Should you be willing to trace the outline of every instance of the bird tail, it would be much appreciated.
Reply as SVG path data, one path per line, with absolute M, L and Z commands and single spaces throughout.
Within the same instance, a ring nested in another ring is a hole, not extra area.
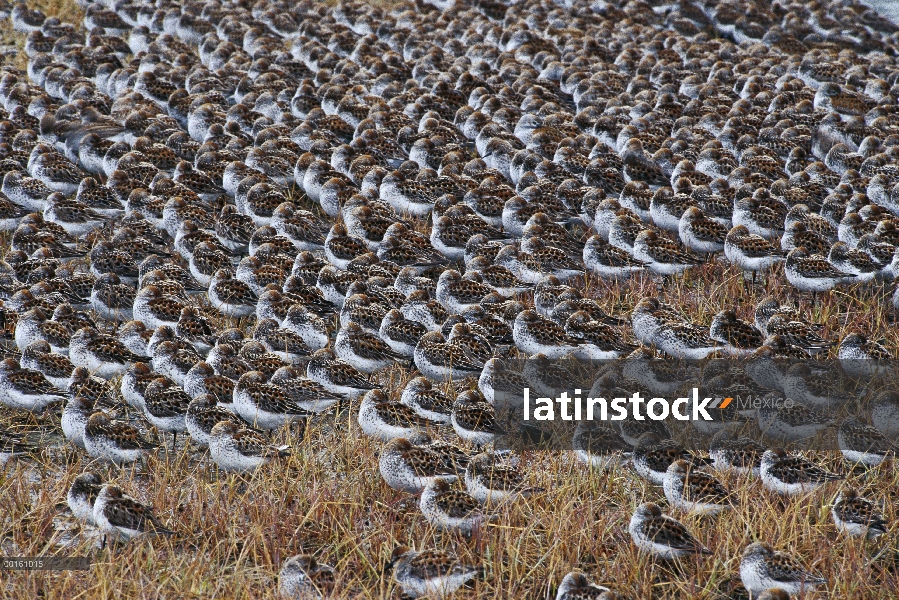
M 629 323 L 629 320 L 624 319 L 607 315 L 600 319 L 602 323 L 612 326 L 619 326 L 624 325 Z
M 171 536 L 175 535 L 175 531 L 171 530 L 164 526 L 154 517 L 152 520 L 152 530 L 147 532 L 153 535 L 164 535 Z

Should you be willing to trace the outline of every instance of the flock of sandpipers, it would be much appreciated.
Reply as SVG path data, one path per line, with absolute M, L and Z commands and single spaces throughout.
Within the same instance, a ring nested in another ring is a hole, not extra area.
M 26 70 L 0 66 L 0 225 L 10 240 L 0 267 L 0 298 L 10 357 L 0 363 L 0 401 L 15 413 L 53 415 L 66 439 L 93 459 L 124 466 L 159 448 L 145 430 L 185 434 L 223 471 L 251 471 L 303 449 L 273 445 L 270 432 L 349 406 L 364 433 L 383 441 L 378 468 L 389 487 L 420 496 L 421 515 L 436 528 L 468 534 L 487 528 L 508 503 L 551 492 L 531 485 L 526 463 L 490 447 L 500 430 L 493 403 L 498 391 L 530 380 L 506 373 L 499 361 L 508 356 L 621 360 L 603 366 L 600 389 L 627 388 L 635 361 L 655 357 L 702 360 L 722 356 L 793 359 L 790 369 L 761 369 L 749 383 L 720 370 L 724 383 L 798 398 L 796 405 L 753 412 L 762 431 L 789 442 L 835 430 L 845 460 L 874 468 L 896 452 L 899 396 L 883 391 L 870 413 L 836 419 L 845 397 L 833 377 L 802 363 L 833 348 L 851 376 L 872 379 L 892 351 L 854 331 L 832 342 L 796 308 L 769 296 L 757 305 L 752 323 L 725 305 L 705 326 L 656 297 L 640 298 L 628 318 L 611 317 L 584 281 L 673 276 L 718 261 L 814 295 L 844 285 L 850 295 L 899 277 L 899 28 L 857 2 L 659 1 L 398 2 L 391 9 L 358 2 L 127 1 L 83 2 L 83 23 L 66 23 L 20 3 L 8 11 L 14 29 L 25 36 Z M 715 514 L 732 508 L 738 497 L 714 473 L 735 470 L 782 495 L 806 494 L 842 477 L 801 455 L 759 445 L 725 427 L 715 433 L 707 459 L 655 431 L 584 425 L 575 437 L 575 455 L 598 469 L 632 465 L 637 475 L 662 488 L 671 511 Z M 144 504 L 89 470 L 73 480 L 67 499 L 73 515 L 112 539 L 174 533 Z M 738 575 L 753 598 L 781 600 L 828 583 L 799 559 L 759 541 L 746 545 Z M 400 547 L 389 558 L 394 579 L 408 596 L 446 596 L 482 572 L 441 549 Z M 649 501 L 636 507 L 628 529 L 637 547 L 663 560 L 712 552 L 683 524 Z M 282 565 L 279 593 L 292 598 L 343 597 L 337 572 L 311 555 L 298 555 Z M 831 508 L 834 526 L 847 535 L 874 538 L 894 528 L 877 503 L 847 485 Z M 573 571 L 561 579 L 556 599 L 631 597 Z M 39 452 L 26 431 L 0 430 L 0 458 Z M 382 383 L 381 372 L 408 364 L 401 388 Z

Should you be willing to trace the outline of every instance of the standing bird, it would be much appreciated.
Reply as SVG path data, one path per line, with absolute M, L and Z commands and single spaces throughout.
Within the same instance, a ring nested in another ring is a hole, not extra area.
M 781 449 L 773 449 L 765 452 L 762 457 L 760 473 L 763 484 L 769 489 L 782 495 L 793 496 L 815 489 L 829 482 L 844 478 L 828 471 L 799 455 L 791 456 Z
M 872 501 L 860 496 L 854 488 L 848 488 L 841 491 L 833 505 L 831 511 L 834 522 L 838 530 L 852 537 L 861 537 L 872 539 L 887 533 L 890 524 L 884 518 L 881 512 Z
M 791 285 L 802 292 L 812 292 L 814 298 L 820 292 L 829 291 L 837 285 L 858 276 L 853 273 L 846 273 L 836 268 L 820 255 L 810 255 L 805 247 L 801 246 L 792 250 L 787 256 L 784 269 L 785 276 Z
M 83 438 L 86 451 L 90 456 L 108 461 L 120 465 L 138 460 L 145 453 L 156 448 L 157 445 L 145 440 L 137 429 L 129 424 L 112 420 L 103 412 L 99 411 L 92 414 L 88 419 Z
M 732 502 L 731 494 L 717 478 L 711 475 L 691 468 L 690 464 L 684 460 L 677 460 L 668 467 L 663 484 L 664 493 L 671 506 L 684 510 L 704 514 L 714 515 L 729 507 Z
M 426 520 L 440 530 L 455 531 L 468 535 L 483 524 L 487 518 L 481 509 L 481 505 L 473 496 L 462 490 L 454 489 L 449 481 L 445 479 L 437 479 L 428 484 L 423 490 L 420 501 L 420 508 Z
M 99 476 L 91 472 L 86 472 L 77 476 L 73 481 L 67 493 L 67 503 L 74 516 L 79 520 L 90 525 L 96 525 L 94 518 L 94 508 L 96 500 L 103 486 L 102 481 Z
M 150 507 L 125 494 L 120 487 L 111 484 L 107 484 L 102 487 L 95 501 L 93 512 L 93 517 L 95 522 L 104 536 L 104 546 L 109 536 L 116 540 L 127 541 L 140 535 L 174 535 L 173 531 L 166 528 L 152 512 Z
M 811 572 L 803 566 L 791 555 L 776 551 L 769 544 L 762 542 L 756 542 L 748 546 L 744 551 L 740 564 L 740 577 L 745 588 L 753 595 L 761 594 L 765 591 L 774 588 L 778 588 L 789 594 L 800 594 L 826 582 L 825 579 Z
M 447 460 L 436 451 L 429 447 L 421 446 L 413 446 L 409 440 L 404 438 L 398 438 L 390 441 L 381 452 L 379 459 L 379 470 L 386 483 L 392 488 L 410 493 L 420 493 L 423 489 L 436 480 L 445 479 L 452 481 L 457 478 L 452 467 L 452 460 Z
M 586 575 L 578 571 L 573 571 L 565 575 L 557 591 L 556 600 L 618 600 L 622 597 L 606 587 L 590 582 Z
M 42 411 L 48 406 L 65 398 L 66 394 L 54 386 L 41 372 L 21 367 L 15 359 L 5 359 L 0 364 L 0 402 L 12 408 L 38 412 Z
M 212 428 L 209 438 L 209 445 L 210 455 L 218 467 L 224 471 L 243 472 L 254 470 L 261 465 L 283 457 L 289 456 L 288 446 L 276 447 L 270 444 L 268 440 L 255 430 L 240 426 L 232 420 L 219 422 Z
M 728 232 L 724 242 L 724 254 L 729 261 L 744 271 L 750 271 L 752 275 L 752 283 L 754 287 L 756 273 L 770 268 L 775 264 L 783 260 L 783 253 L 779 248 L 761 236 L 750 232 L 745 225 L 737 225 Z
M 315 600 L 332 597 L 335 580 L 334 569 L 328 565 L 319 563 L 315 558 L 309 555 L 296 555 L 285 561 L 278 576 L 280 593 L 285 598 L 293 600 Z
M 460 587 L 481 573 L 481 568 L 463 564 L 456 558 L 442 551 L 432 550 L 417 552 L 405 546 L 399 546 L 393 552 L 385 570 L 392 570 L 394 578 L 406 595 L 414 597 L 444 597 L 454 592 Z
M 675 519 L 662 514 L 661 509 L 654 503 L 645 503 L 637 508 L 630 521 L 629 532 L 639 550 L 666 559 L 672 559 L 695 554 L 711 554 L 710 550 L 701 544 L 683 524 Z

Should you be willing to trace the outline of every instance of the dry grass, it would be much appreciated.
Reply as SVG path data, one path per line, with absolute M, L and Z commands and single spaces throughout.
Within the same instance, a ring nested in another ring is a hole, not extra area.
M 289 460 L 245 477 L 218 474 L 205 453 L 183 448 L 149 457 L 144 466 L 121 469 L 98 465 L 54 439 L 40 458 L 10 462 L 0 479 L 0 499 L 7 515 L 0 526 L 0 555 L 92 555 L 96 563 L 90 572 L 16 573 L 5 584 L 11 597 L 108 597 L 250 598 L 273 597 L 277 572 L 285 558 L 299 552 L 312 553 L 339 569 L 341 597 L 386 598 L 399 594 L 381 570 L 397 543 L 450 549 L 467 562 L 484 565 L 486 576 L 458 598 L 547 598 L 566 572 L 578 567 L 599 581 L 641 598 L 722 598 L 736 582 L 740 552 L 751 541 L 764 540 L 801 556 L 806 564 L 830 577 L 829 593 L 810 594 L 806 597 L 893 598 L 899 577 L 871 559 L 891 543 L 895 532 L 879 542 L 859 542 L 837 534 L 828 510 L 839 486 L 785 501 L 762 488 L 757 480 L 733 478 L 727 481 L 741 499 L 732 514 L 710 519 L 679 515 L 716 555 L 671 566 L 638 556 L 625 529 L 635 506 L 643 501 L 665 502 L 661 490 L 649 485 L 627 469 L 596 473 L 558 452 L 523 456 L 523 467 L 547 493 L 502 509 L 500 520 L 472 539 L 436 532 L 421 518 L 415 497 L 388 488 L 376 470 L 379 444 L 361 435 L 351 410 L 311 421 L 302 439 L 293 431 L 279 432 L 279 437 L 296 448 Z M 74 476 L 91 468 L 153 505 L 163 521 L 179 533 L 172 539 L 145 539 L 101 552 L 94 530 L 80 528 L 65 508 L 65 493 Z M 760 288 L 745 295 L 741 277 L 733 268 L 714 263 L 664 287 L 665 297 L 698 320 L 708 320 L 710 310 L 735 303 L 746 318 L 764 291 Z M 827 334 L 835 338 L 854 329 L 897 343 L 881 307 L 866 291 L 847 290 L 824 296 L 807 314 L 827 324 Z M 849 472 L 849 482 L 883 503 L 891 522 L 899 515 L 899 477 L 890 465 L 864 473 Z M 637 297 L 658 292 L 649 279 L 612 290 L 595 281 L 587 289 L 615 313 L 625 312 Z M 398 367 L 380 375 L 395 390 L 411 375 Z M 833 470 L 847 471 L 838 456 L 823 453 L 816 457 Z
M 679 515 L 715 555 L 670 566 L 638 555 L 625 529 L 635 506 L 644 501 L 664 501 L 661 490 L 645 483 L 627 468 L 598 473 L 557 452 L 522 456 L 522 466 L 546 493 L 501 509 L 499 520 L 473 539 L 436 532 L 421 517 L 415 497 L 388 488 L 376 470 L 379 444 L 361 435 L 351 410 L 311 421 L 301 437 L 289 429 L 277 435 L 296 449 L 288 460 L 243 477 L 217 473 L 206 453 L 183 447 L 149 456 L 144 465 L 121 469 L 96 464 L 52 435 L 40 457 L 11 461 L 0 473 L 0 556 L 91 555 L 95 564 L 89 572 L 4 572 L 0 578 L 0 598 L 273 598 L 277 573 L 285 558 L 304 551 L 336 567 L 341 598 L 392 598 L 399 593 L 381 571 L 396 544 L 449 549 L 468 563 L 483 565 L 486 577 L 456 595 L 460 598 L 552 598 L 563 575 L 575 567 L 632 598 L 729 598 L 744 546 L 761 539 L 800 556 L 806 564 L 830 578 L 828 589 L 806 598 L 895 599 L 899 576 L 872 557 L 895 542 L 895 526 L 883 542 L 863 542 L 839 536 L 828 511 L 838 486 L 786 501 L 763 489 L 758 481 L 732 477 L 727 482 L 739 495 L 739 505 L 729 515 L 708 519 Z M 697 322 L 707 322 L 721 307 L 734 306 L 741 317 L 750 318 L 756 301 L 770 292 L 785 300 L 791 293 L 780 273 L 771 274 L 769 287 L 746 291 L 740 272 L 729 266 L 714 262 L 659 287 L 649 277 L 613 288 L 593 279 L 582 286 L 615 314 L 626 314 L 640 296 L 661 294 Z M 154 506 L 162 521 L 178 532 L 173 538 L 145 539 L 101 551 L 95 531 L 80 527 L 65 507 L 65 493 L 73 478 L 88 468 Z M 834 339 L 856 330 L 897 348 L 899 335 L 889 321 L 888 301 L 870 291 L 848 288 L 824 295 L 813 305 L 803 298 L 807 318 L 826 324 L 825 335 Z M 899 477 L 890 464 L 865 473 L 851 473 L 848 481 L 884 504 L 887 517 L 894 524 L 899 514 Z M 81 11 L 67 0 L 33 2 L 50 14 L 79 23 Z M 398 367 L 380 375 L 395 390 L 411 376 Z M 838 456 L 821 454 L 817 458 L 833 470 L 846 470 Z M 4 40 L 13 39 L 7 22 L 0 30 Z M 5 425 L 14 418 L 8 411 L 0 414 Z
M 24 70 L 27 65 L 27 58 L 23 52 L 25 36 L 13 30 L 12 25 L 9 19 L 2 19 L 0 23 L 0 47 L 4 47 L 4 52 L 0 53 L 0 61 L 4 64 L 11 64 L 16 67 Z M 72 0 L 29 0 L 27 4 L 29 8 L 42 10 L 47 16 L 56 17 L 63 21 L 76 24 L 80 27 L 85 12 Z

